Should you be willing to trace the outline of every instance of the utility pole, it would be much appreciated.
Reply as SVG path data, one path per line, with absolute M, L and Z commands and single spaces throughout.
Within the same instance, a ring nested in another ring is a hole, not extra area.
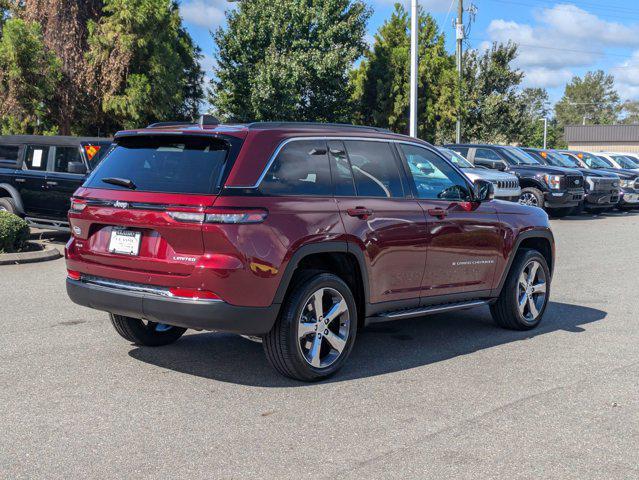
M 417 137 L 418 129 L 417 130 L 418 120 L 418 116 L 417 112 L 418 104 L 418 68 L 419 64 L 418 59 L 418 30 L 419 26 L 418 7 L 418 0 L 411 0 L 411 51 L 410 96 L 410 137 Z
M 463 0 L 458 0 L 458 11 L 456 23 L 456 55 L 458 79 L 458 87 L 459 97 L 457 117 L 456 128 L 456 143 L 461 143 L 461 133 L 462 127 L 461 123 L 462 109 L 462 71 L 463 41 L 465 36 L 463 22 Z

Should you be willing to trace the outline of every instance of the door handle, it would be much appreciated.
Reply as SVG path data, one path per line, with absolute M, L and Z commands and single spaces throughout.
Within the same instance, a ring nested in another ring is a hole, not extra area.
M 428 214 L 433 217 L 436 217 L 441 219 L 445 218 L 448 214 L 446 210 L 438 208 L 434 209 L 430 209 L 428 210 Z
M 47 181 L 46 184 L 52 186 L 57 186 L 58 184 L 58 182 L 54 181 Z
M 26 179 L 20 178 L 16 178 L 15 181 L 17 183 L 25 183 L 26 181 Z
M 364 207 L 354 207 L 356 208 L 349 209 L 347 210 L 347 214 L 352 217 L 356 217 L 365 220 L 373 214 L 373 211 Z

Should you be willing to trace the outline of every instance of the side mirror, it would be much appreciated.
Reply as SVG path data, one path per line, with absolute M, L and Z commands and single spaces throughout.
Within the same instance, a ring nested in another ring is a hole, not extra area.
M 87 169 L 83 162 L 69 162 L 67 168 L 67 172 L 73 174 L 85 174 L 87 173 Z
M 490 201 L 494 199 L 495 192 L 495 188 L 493 183 L 482 179 L 477 179 L 474 183 L 474 196 L 476 201 L 481 202 L 486 202 Z

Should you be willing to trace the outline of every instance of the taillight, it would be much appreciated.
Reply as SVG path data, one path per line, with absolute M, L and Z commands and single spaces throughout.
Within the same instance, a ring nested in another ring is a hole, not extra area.
M 185 288 L 175 287 L 168 290 L 173 296 L 182 298 L 186 298 L 194 300 L 213 300 L 218 301 L 222 299 L 217 295 L 212 292 L 204 290 Z
M 76 271 L 71 270 L 67 270 L 67 277 L 72 280 L 78 281 L 81 280 L 81 273 Z
M 212 209 L 205 212 L 173 211 L 166 212 L 172 219 L 182 223 L 235 224 L 250 224 L 261 223 L 267 218 L 268 214 L 267 210 L 257 209 Z
M 86 201 L 81 199 L 73 198 L 71 202 L 71 210 L 75 212 L 82 212 L 87 206 L 87 205 Z

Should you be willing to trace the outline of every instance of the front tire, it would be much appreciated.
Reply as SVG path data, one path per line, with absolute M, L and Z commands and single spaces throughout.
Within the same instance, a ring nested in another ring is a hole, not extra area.
M 491 313 L 496 323 L 503 328 L 515 330 L 529 330 L 538 326 L 545 312 L 549 300 L 551 278 L 549 268 L 544 257 L 537 250 L 521 250 L 517 255 L 512 265 L 498 300 L 491 307 Z
M 282 306 L 279 318 L 271 331 L 264 337 L 263 346 L 268 361 L 278 372 L 287 377 L 303 381 L 317 381 L 331 376 L 341 368 L 347 359 L 354 345 L 357 329 L 357 309 L 354 297 L 349 287 L 341 278 L 329 273 L 320 273 L 299 281 Z
M 519 199 L 519 203 L 525 205 L 538 207 L 543 209 L 544 202 L 544 198 L 543 194 L 539 189 L 532 187 L 527 187 L 522 189 Z
M 12 214 L 17 214 L 17 209 L 15 204 L 12 198 L 5 197 L 1 197 L 3 198 L 0 198 L 0 211 L 5 211 Z
M 171 326 L 152 322 L 148 322 L 138 319 L 114 314 L 110 314 L 111 323 L 118 334 L 128 341 L 137 345 L 155 347 L 168 345 L 177 341 L 186 332 L 186 328 Z

